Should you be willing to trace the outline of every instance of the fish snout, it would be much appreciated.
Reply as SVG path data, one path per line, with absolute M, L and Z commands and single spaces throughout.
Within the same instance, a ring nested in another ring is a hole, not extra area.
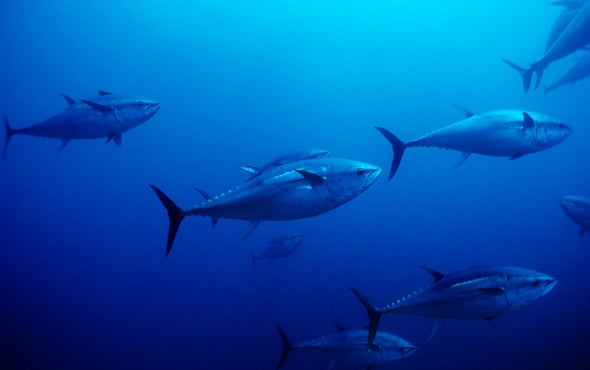
M 544 288 L 543 295 L 547 294 L 548 293 L 554 288 L 558 281 L 555 277 L 550 276 L 546 276 L 544 279 Z
M 399 349 L 401 353 L 402 353 L 404 357 L 410 356 L 412 354 L 418 349 L 416 346 L 412 345 L 407 345 L 405 346 L 399 348 Z
M 357 169 L 357 174 L 362 175 L 369 179 L 371 182 L 375 180 L 380 174 L 382 170 L 378 166 L 367 165 Z

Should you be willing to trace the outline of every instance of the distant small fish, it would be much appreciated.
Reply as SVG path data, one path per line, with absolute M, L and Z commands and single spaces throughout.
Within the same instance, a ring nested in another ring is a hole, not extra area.
M 298 349 L 311 352 L 321 353 L 327 356 L 332 360 L 339 360 L 357 365 L 366 366 L 367 370 L 372 369 L 377 366 L 389 364 L 409 356 L 415 352 L 417 347 L 406 340 L 390 333 L 382 332 L 377 333 L 372 344 L 367 345 L 367 330 L 347 330 L 335 322 L 338 332 L 321 337 L 292 345 L 281 327 L 277 324 L 277 329 L 281 337 L 283 345 L 283 351 L 277 367 L 278 370 L 283 366 L 288 356 L 294 349 Z
M 329 211 L 355 198 L 367 189 L 376 179 L 382 170 L 378 167 L 350 159 L 328 158 L 317 158 L 293 162 L 267 170 L 259 176 L 242 184 L 234 189 L 213 197 L 200 189 L 200 193 L 206 198 L 204 203 L 188 209 L 181 209 L 163 192 L 154 185 L 150 186 L 166 209 L 170 221 L 165 255 L 169 254 L 180 224 L 185 216 L 200 216 L 211 217 L 213 228 L 219 218 L 233 219 L 250 221 L 251 227 L 245 237 L 251 233 L 262 220 L 291 220 L 312 217 Z
M 590 198 L 581 196 L 564 196 L 560 198 L 560 203 L 566 214 L 566 215 L 580 226 L 579 234 L 580 236 L 590 230 Z
M 522 67 L 515 63 L 506 59 L 501 59 L 507 64 L 518 72 L 522 77 L 523 86 L 525 93 L 529 90 L 533 74 L 536 74 L 536 80 L 535 89 L 539 86 L 545 69 L 552 63 L 570 54 L 587 46 L 590 42 L 590 2 L 587 1 L 582 3 L 571 19 L 559 34 L 542 57 L 527 68 Z M 575 4 L 574 8 L 578 6 L 579 1 L 569 2 L 560 2 L 564 4 L 570 3 Z
M 553 277 L 533 270 L 516 267 L 490 267 L 476 266 L 465 270 L 446 275 L 427 267 L 423 267 L 434 279 L 432 284 L 416 291 L 382 308 L 377 308 L 358 290 L 350 288 L 365 308 L 369 319 L 369 336 L 368 343 L 373 343 L 380 318 L 384 314 L 397 314 L 423 316 L 439 319 L 451 318 L 458 319 L 473 319 L 492 320 L 508 313 L 519 309 L 534 302 L 551 291 L 558 281 Z
M 393 151 L 393 158 L 389 178 L 390 179 L 394 176 L 401 162 L 405 150 L 409 147 L 435 147 L 456 150 L 462 153 L 456 166 L 460 166 L 472 153 L 493 156 L 506 156 L 510 159 L 515 159 L 524 155 L 544 150 L 554 146 L 563 141 L 571 135 L 573 129 L 568 125 L 555 118 L 538 113 L 513 110 L 505 110 L 493 111 L 481 114 L 475 114 L 463 108 L 458 107 L 464 114 L 466 118 L 436 130 L 410 142 L 405 143 L 392 133 L 381 127 L 376 127 L 391 144 Z
M 583 54 L 572 67 L 553 83 L 545 87 L 545 96 L 549 92 L 563 86 L 575 84 L 577 82 L 590 76 L 590 51 L 586 49 Z
M 329 156 L 329 151 L 322 149 L 308 149 L 306 150 L 295 151 L 278 156 L 270 161 L 259 167 L 247 165 L 237 165 L 236 167 L 241 169 L 250 174 L 250 179 L 254 178 L 268 170 L 288 163 L 309 159 L 322 158 Z
M 257 260 L 262 259 L 276 259 L 285 258 L 289 256 L 297 250 L 303 241 L 303 235 L 298 233 L 289 233 L 271 239 L 267 244 L 264 250 L 262 250 L 257 256 L 253 251 L 251 252 L 252 258 L 252 270 L 254 270 Z
M 99 96 L 89 99 L 83 99 L 77 100 L 62 94 L 69 105 L 67 109 L 45 120 L 31 126 L 16 129 L 11 127 L 6 116 L 4 120 L 6 133 L 4 152 L 4 157 L 7 152 L 9 142 L 12 137 L 19 134 L 59 139 L 62 140 L 60 151 L 64 149 L 70 140 L 85 139 L 106 138 L 108 142 L 112 140 L 117 146 L 121 146 L 121 137 L 122 133 L 139 125 L 151 118 L 160 109 L 160 103 L 147 98 L 137 97 L 125 97 L 111 94 L 103 91 L 99 91 Z

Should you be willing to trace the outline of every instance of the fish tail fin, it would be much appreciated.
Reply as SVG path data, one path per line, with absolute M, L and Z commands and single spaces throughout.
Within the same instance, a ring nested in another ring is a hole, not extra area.
M 532 77 L 532 75 L 536 68 L 532 66 L 528 69 L 525 68 L 513 62 L 506 59 L 502 58 L 502 61 L 515 70 L 519 73 L 522 77 L 524 91 L 526 94 L 530 88 Z M 537 87 L 540 82 L 539 76 L 537 76 Z
M 531 75 L 534 71 L 536 73 L 536 77 L 535 90 L 540 86 L 542 79 L 544 71 L 544 67 L 538 64 L 533 64 L 530 69 L 531 71 Z
M 404 153 L 406 148 L 406 144 L 399 139 L 399 138 L 389 131 L 384 128 L 376 126 L 375 128 L 389 141 L 392 147 L 393 151 L 393 157 L 390 171 L 388 179 L 389 181 L 394 176 L 401 162 Z
M 291 343 L 281 327 L 277 324 L 275 324 L 280 335 L 282 342 L 282 353 L 279 362 L 277 366 L 277 370 L 281 368 L 285 362 L 288 356 L 293 349 L 293 347 Z
M 168 235 L 167 239 L 166 256 L 169 254 L 176 236 L 180 224 L 185 216 L 184 211 L 173 202 L 165 193 L 155 186 L 150 184 L 149 185 L 156 194 L 168 212 L 169 222 L 170 220 Z
M 349 287 L 349 289 L 357 298 L 366 310 L 369 319 L 368 340 L 368 345 L 371 346 L 372 345 L 376 335 L 379 321 L 383 312 L 378 309 L 375 305 L 370 302 L 368 298 L 355 288 Z
M 16 132 L 15 130 L 11 128 L 9 122 L 8 118 L 4 115 L 5 136 L 5 143 L 3 151 L 3 155 L 4 159 L 6 157 L 9 143 L 12 137 Z
M 252 271 L 256 270 L 255 269 L 257 258 L 257 256 L 253 253 L 255 252 L 251 250 L 252 264 Z

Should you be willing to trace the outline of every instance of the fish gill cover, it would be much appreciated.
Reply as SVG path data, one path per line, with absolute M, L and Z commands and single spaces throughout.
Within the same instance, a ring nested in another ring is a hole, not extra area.
M 590 367 L 586 338 L 590 328 L 587 267 L 590 256 L 588 210 L 580 200 L 590 196 L 588 81 L 584 80 L 589 6 L 586 2 L 512 1 L 254 1 L 32 1 L 3 2 L 0 6 L 0 108 L 8 150 L 0 165 L 0 247 L 0 367 L 10 369 L 150 368 L 275 369 L 284 349 L 275 325 L 279 323 L 293 344 L 336 332 L 331 323 L 336 320 L 349 330 L 367 330 L 367 312 L 347 287 L 354 287 L 380 309 L 435 283 L 419 266 L 446 276 L 475 265 L 524 267 L 556 278 L 558 282 L 547 296 L 491 321 L 448 319 L 429 340 L 435 318 L 406 315 L 383 315 L 376 333 L 392 333 L 417 346 L 410 356 L 378 368 L 415 369 L 584 369 Z M 331 171 L 318 175 L 288 161 L 313 148 L 330 151 L 326 158 L 343 158 L 379 167 L 384 172 L 358 197 L 317 216 L 285 221 L 244 222 L 219 216 L 214 231 L 210 219 L 187 217 L 176 237 L 173 251 L 165 258 L 168 216 L 148 184 L 156 185 L 186 210 L 252 181 L 272 181 L 252 168 L 270 168 L 276 180 L 290 178 L 289 187 L 318 195 Z M 334 368 L 355 369 L 371 366 L 354 357 L 294 351 L 282 368 L 326 368 L 335 356 Z M 263 251 L 273 239 L 296 232 L 305 238 L 295 254 L 252 266 L 251 251 Z M 516 297 L 496 281 L 477 279 L 476 291 L 493 302 Z M 490 112 L 510 110 L 502 131 L 484 131 L 482 125 L 465 125 Z M 399 139 L 405 152 L 396 175 L 388 182 L 393 155 L 392 146 L 374 126 L 382 127 Z M 437 148 L 407 148 L 409 141 L 451 130 L 452 135 Z M 523 151 L 523 147 L 550 141 L 561 123 L 574 133 L 544 150 Z M 42 133 L 29 128 L 53 117 Z M 120 105 L 144 102 L 147 111 Z M 555 118 L 556 122 L 544 123 L 536 114 Z M 469 287 L 475 280 L 467 279 L 454 287 Z M 465 151 L 486 144 L 486 151 Z M 126 98 L 115 103 L 110 95 Z

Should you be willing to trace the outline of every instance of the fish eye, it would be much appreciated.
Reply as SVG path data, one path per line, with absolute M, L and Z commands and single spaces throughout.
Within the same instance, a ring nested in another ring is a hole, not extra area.
M 533 286 L 537 286 L 541 285 L 541 280 L 539 279 L 535 279 L 532 283 Z
M 359 168 L 356 170 L 356 174 L 358 175 L 362 175 L 367 171 L 363 168 Z

